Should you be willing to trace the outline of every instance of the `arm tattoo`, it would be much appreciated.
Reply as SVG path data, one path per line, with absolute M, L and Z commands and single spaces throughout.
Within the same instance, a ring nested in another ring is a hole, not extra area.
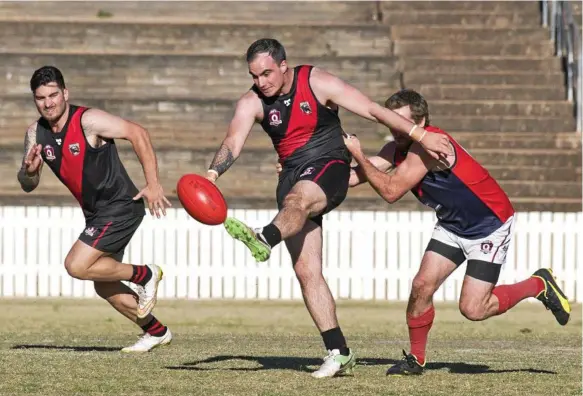
M 24 162 L 30 150 L 36 143 L 36 122 L 28 129 L 25 136 L 24 145 L 24 154 L 22 164 L 17 176 L 22 188 L 25 192 L 29 192 L 33 190 L 38 186 L 40 179 L 40 175 L 41 167 L 36 173 L 32 175 L 28 175 L 26 171 L 26 166 Z
M 234 157 L 231 150 L 223 143 L 217 152 L 214 157 L 209 168 L 216 171 L 220 175 L 224 173 L 235 161 Z

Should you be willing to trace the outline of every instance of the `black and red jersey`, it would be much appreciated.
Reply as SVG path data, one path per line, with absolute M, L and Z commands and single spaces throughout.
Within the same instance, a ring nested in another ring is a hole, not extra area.
M 308 65 L 301 65 L 294 68 L 294 81 L 289 93 L 271 98 L 265 98 L 255 86 L 253 88 L 261 100 L 263 107 L 263 118 L 261 125 L 265 132 L 269 135 L 278 154 L 280 163 L 285 167 L 296 167 L 318 158 L 326 157 L 343 159 L 350 161 L 350 155 L 344 144 L 341 125 L 337 110 L 333 110 L 318 102 L 310 86 L 309 79 L 313 67 Z
M 133 197 L 138 194 L 138 190 L 128 175 L 118 155 L 115 143 L 112 139 L 106 139 L 105 144 L 97 148 L 91 147 L 86 138 L 81 123 L 81 118 L 87 108 L 70 105 L 68 119 L 61 132 L 54 133 L 45 119 L 41 117 L 37 122 L 36 138 L 37 144 L 42 145 L 41 155 L 44 161 L 61 181 L 71 192 L 80 204 L 87 221 L 99 218 L 121 219 L 145 215 L 145 206 L 143 200 L 134 201 Z
M 456 157 L 455 163 L 447 170 L 428 172 L 418 185 L 411 190 L 420 202 L 434 209 L 439 220 L 441 226 L 458 236 L 468 239 L 477 239 L 486 237 L 502 226 L 514 213 L 514 209 L 507 195 L 484 167 L 479 164 L 457 141 L 439 128 L 433 126 L 429 126 L 424 129 L 431 132 L 447 135 L 454 148 Z M 394 164 L 398 165 L 406 158 L 408 150 L 395 152 Z

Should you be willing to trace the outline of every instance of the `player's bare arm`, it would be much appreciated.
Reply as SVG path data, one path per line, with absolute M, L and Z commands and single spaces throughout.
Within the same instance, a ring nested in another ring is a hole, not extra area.
M 385 173 L 393 167 L 393 160 L 396 146 L 396 142 L 390 142 L 383 146 L 376 156 L 367 157 L 370 163 L 381 172 Z M 354 187 L 368 181 L 361 167 L 358 165 L 352 168 L 349 181 L 349 187 Z
M 31 192 L 39 185 L 43 162 L 41 155 L 42 146 L 40 144 L 36 145 L 36 134 L 37 122 L 30 125 L 25 135 L 24 144 L 24 154 L 22 164 L 17 176 L 19 182 L 24 192 Z
M 419 142 L 428 153 L 434 158 L 453 154 L 447 138 L 443 135 L 426 131 L 426 130 L 401 116 L 395 112 L 372 101 L 357 89 L 339 78 L 321 69 L 314 68 L 310 78 L 310 83 L 317 98 L 323 104 L 333 103 L 345 109 L 362 117 L 382 124 L 394 131 L 409 135 L 414 141 Z
M 390 203 L 396 202 L 423 179 L 427 172 L 438 165 L 440 163 L 431 157 L 423 150 L 419 144 L 414 143 L 409 151 L 405 161 L 398 166 L 393 174 L 389 175 L 376 168 L 367 158 L 361 150 L 360 143 L 356 137 L 352 136 L 345 138 L 345 142 L 369 183 L 381 197 Z
M 255 122 L 261 118 L 262 106 L 260 100 L 253 91 L 249 91 L 238 100 L 236 106 L 234 115 L 229 125 L 227 134 L 220 147 L 216 153 L 209 167 L 207 174 L 207 178 L 214 182 L 221 175 L 229 169 L 239 156 Z
M 165 196 L 159 180 L 158 166 L 156 156 L 150 138 L 148 131 L 139 125 L 123 119 L 119 117 L 97 109 L 89 109 L 83 114 L 81 122 L 86 136 L 89 142 L 97 146 L 101 145 L 94 139 L 97 137 L 101 139 L 122 139 L 127 140 L 131 143 L 142 166 L 146 181 L 146 187 L 139 192 L 134 199 L 146 198 L 151 214 L 160 217 L 160 213 L 166 216 L 165 207 L 171 205 Z

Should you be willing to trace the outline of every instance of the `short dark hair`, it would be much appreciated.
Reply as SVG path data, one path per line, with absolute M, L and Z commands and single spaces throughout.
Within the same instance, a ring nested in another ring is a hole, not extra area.
M 425 117 L 425 124 L 423 127 L 430 125 L 430 120 L 428 104 L 422 95 L 411 89 L 402 89 L 394 94 L 386 100 L 385 105 L 386 108 L 393 110 L 406 106 L 410 107 L 412 119 L 418 124 Z
M 30 82 L 30 88 L 33 93 L 38 87 L 52 83 L 56 83 L 58 87 L 62 90 L 66 88 L 64 78 L 60 70 L 53 66 L 43 66 L 35 71 L 32 76 Z
M 286 60 L 286 54 L 285 49 L 282 44 L 278 41 L 274 39 L 270 38 L 263 38 L 255 41 L 248 49 L 246 55 L 246 59 L 248 63 L 252 61 L 257 55 L 262 53 L 266 53 L 273 58 L 275 62 L 279 65 L 284 60 Z

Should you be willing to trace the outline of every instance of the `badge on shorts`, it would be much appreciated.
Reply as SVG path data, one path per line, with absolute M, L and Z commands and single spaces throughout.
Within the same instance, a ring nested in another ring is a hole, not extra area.
M 85 229 L 84 233 L 87 235 L 92 237 L 96 234 L 98 230 L 94 227 L 89 227 Z
M 481 252 L 484 254 L 489 254 L 491 251 L 493 247 L 493 243 L 490 241 L 485 241 L 481 243 Z
M 310 175 L 314 172 L 315 168 L 313 167 L 308 167 L 300 174 L 300 178 L 305 176 Z

